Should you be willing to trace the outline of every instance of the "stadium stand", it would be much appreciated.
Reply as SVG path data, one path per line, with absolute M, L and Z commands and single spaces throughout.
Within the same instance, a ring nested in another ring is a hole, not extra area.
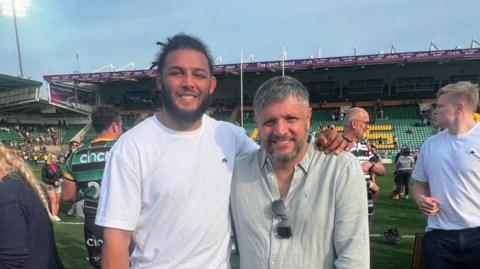
M 371 101 L 347 102 L 335 102 L 318 105 L 313 105 L 314 109 L 312 115 L 312 123 L 311 132 L 317 132 L 322 129 L 333 127 L 339 132 L 343 132 L 343 121 L 340 115 L 341 107 L 350 107 L 355 104 L 355 105 L 364 107 L 369 113 L 373 123 L 369 127 L 367 134 L 367 141 L 371 144 L 376 146 L 378 150 L 382 150 L 387 157 L 394 157 L 401 145 L 408 145 L 412 150 L 419 149 L 422 143 L 430 136 L 436 133 L 436 132 L 428 119 L 428 124 L 422 123 L 423 120 L 418 103 L 432 103 L 435 99 L 413 100 L 387 100 L 383 101 L 384 119 L 377 118 L 376 111 L 374 107 L 375 102 Z M 258 129 L 254 121 L 253 117 L 244 117 L 244 128 L 247 134 L 254 140 L 258 140 Z M 233 112 L 223 112 L 222 116 L 215 115 L 217 119 L 224 120 L 229 118 Z M 240 121 L 239 113 L 235 119 L 237 125 Z M 254 113 L 251 111 L 246 111 L 243 113 Z M 252 107 L 247 108 L 252 110 Z
M 0 130 L 0 140 L 3 141 L 17 141 L 21 140 L 21 137 L 19 133 L 15 131 Z
M 435 101 L 435 95 L 439 88 L 449 83 L 465 80 L 479 83 L 479 74 L 471 71 L 480 69 L 480 48 L 448 50 L 366 55 L 355 55 L 314 59 L 302 59 L 290 60 L 284 69 L 285 74 L 299 79 L 309 91 L 313 103 L 312 132 L 332 126 L 340 129 L 342 124 L 342 111 L 353 106 L 363 107 L 369 112 L 372 122 L 368 136 L 369 140 L 379 148 L 392 155 L 397 151 L 399 145 L 408 144 L 413 151 L 429 136 L 433 133 L 433 127 L 428 125 L 431 112 L 431 106 Z M 137 110 L 154 111 L 160 104 L 155 82 L 156 69 L 75 74 L 45 75 L 44 78 L 50 89 L 51 98 L 55 107 L 88 115 L 88 110 L 97 103 L 113 105 L 123 111 L 130 111 L 124 117 L 124 125 L 127 130 L 138 122 Z M 209 111 L 213 117 L 243 126 L 247 134 L 254 139 L 259 138 L 253 118 L 250 97 L 255 95 L 255 91 L 264 81 L 279 74 L 282 67 L 280 61 L 256 62 L 244 63 L 243 76 L 240 76 L 240 64 L 214 65 L 214 74 L 219 82 L 212 98 Z M 71 126 L 71 130 L 60 130 L 62 144 L 69 140 L 80 127 Z M 243 97 L 244 111 L 242 123 L 240 108 L 240 97 Z M 239 77 L 243 77 L 243 93 L 240 88 Z

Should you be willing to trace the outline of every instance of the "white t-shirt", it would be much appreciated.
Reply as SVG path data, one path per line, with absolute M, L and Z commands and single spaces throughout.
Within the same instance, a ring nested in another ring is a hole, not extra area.
M 415 180 L 422 182 L 428 182 L 431 192 L 431 196 L 437 198 L 440 202 L 438 213 L 428 218 L 427 230 L 435 229 L 454 230 L 476 227 L 480 227 L 480 123 L 476 123 L 474 127 L 465 133 L 458 135 L 451 135 L 445 130 L 430 138 L 422 145 L 419 157 L 412 175 Z
M 150 117 L 122 136 L 111 150 L 104 173 L 98 210 L 95 223 L 102 226 L 134 231 L 133 236 L 135 248 L 131 256 L 131 268 L 229 268 L 230 220 L 228 214 L 228 206 L 232 173 L 235 156 L 258 149 L 257 145 L 245 135 L 244 130 L 229 123 L 217 121 L 204 114 L 200 129 L 187 132 L 174 131 L 161 124 L 155 116 Z

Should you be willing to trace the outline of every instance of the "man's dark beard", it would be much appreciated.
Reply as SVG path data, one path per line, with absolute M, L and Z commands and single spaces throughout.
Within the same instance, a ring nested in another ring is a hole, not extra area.
M 200 106 L 196 110 L 192 111 L 185 111 L 178 108 L 174 103 L 170 95 L 163 89 L 160 94 L 162 102 L 163 107 L 172 117 L 175 120 L 182 123 L 193 123 L 201 118 L 205 111 L 208 109 L 210 101 L 210 94 L 207 94 L 206 98 L 201 101 Z M 204 96 L 199 96 L 200 99 Z

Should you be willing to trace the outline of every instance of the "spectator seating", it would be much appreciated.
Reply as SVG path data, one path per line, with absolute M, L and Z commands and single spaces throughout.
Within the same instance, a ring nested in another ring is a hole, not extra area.
M 0 140 L 3 141 L 18 141 L 22 139 L 21 135 L 18 132 L 14 131 L 0 131 Z

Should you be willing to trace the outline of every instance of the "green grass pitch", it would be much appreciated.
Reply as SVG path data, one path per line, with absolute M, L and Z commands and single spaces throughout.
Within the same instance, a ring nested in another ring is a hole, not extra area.
M 396 269 L 411 268 L 412 252 L 415 232 L 423 232 L 425 225 L 426 218 L 418 212 L 414 203 L 411 199 L 399 200 L 394 200 L 388 199 L 388 194 L 392 189 L 393 184 L 392 165 L 386 165 L 387 171 L 386 176 L 378 177 L 377 181 L 381 187 L 381 193 L 375 203 L 375 215 L 372 222 L 371 231 L 371 268 L 378 269 Z M 65 267 L 74 269 L 81 268 L 91 268 L 86 260 L 86 254 L 83 239 L 83 229 L 82 220 L 67 216 L 66 213 L 70 206 L 68 203 L 62 203 L 60 217 L 63 221 L 55 225 L 55 234 L 58 248 Z M 404 236 L 401 245 L 387 245 L 383 244 L 383 231 L 396 226 Z M 238 261 L 236 256 L 232 255 L 232 269 L 238 268 Z M 39 175 L 40 166 L 33 168 L 35 174 Z

